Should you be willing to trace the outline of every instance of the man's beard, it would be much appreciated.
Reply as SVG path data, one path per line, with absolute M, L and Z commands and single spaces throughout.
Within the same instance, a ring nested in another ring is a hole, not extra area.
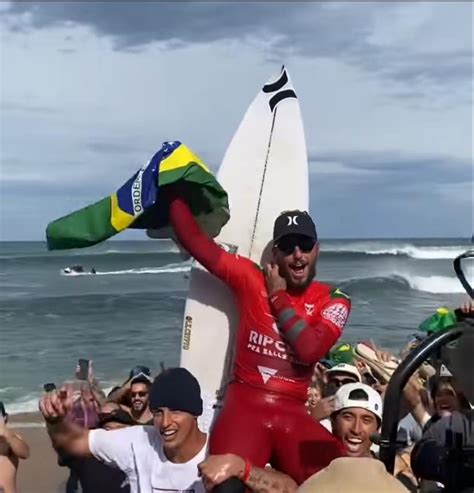
M 316 262 L 312 266 L 308 267 L 308 275 L 306 279 L 303 283 L 293 283 L 291 278 L 291 274 L 289 268 L 285 266 L 283 270 L 284 278 L 287 284 L 287 289 L 294 291 L 303 291 L 312 283 L 314 278 L 316 275 Z
M 146 405 L 141 402 L 136 402 L 138 403 L 132 403 L 132 407 L 134 411 L 140 412 L 144 410 L 145 406 Z

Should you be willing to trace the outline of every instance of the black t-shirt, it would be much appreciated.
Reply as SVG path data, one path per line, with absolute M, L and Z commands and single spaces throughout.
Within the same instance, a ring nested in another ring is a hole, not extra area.
M 130 489 L 125 472 L 102 463 L 94 458 L 80 458 L 61 455 L 60 463 L 75 472 L 81 485 L 83 493 L 100 493 L 104 492 L 111 493 L 130 493 Z

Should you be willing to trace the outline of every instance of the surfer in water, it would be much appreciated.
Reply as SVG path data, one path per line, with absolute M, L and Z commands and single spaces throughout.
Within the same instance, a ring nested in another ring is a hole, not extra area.
M 240 315 L 239 326 L 237 331 L 232 382 L 227 387 L 223 407 L 213 427 L 210 439 L 210 454 L 232 453 L 245 457 L 250 465 L 264 467 L 268 462 L 300 483 L 344 453 L 343 444 L 306 413 L 305 402 L 315 363 L 326 355 L 339 338 L 349 315 L 351 305 L 349 297 L 340 290 L 314 280 L 319 249 L 315 225 L 307 212 L 291 211 L 283 213 L 275 220 L 272 255 L 273 261 L 263 269 L 250 260 L 225 251 L 203 233 L 177 189 L 170 192 L 170 219 L 179 240 L 183 247 L 210 272 L 227 284 L 234 292 Z

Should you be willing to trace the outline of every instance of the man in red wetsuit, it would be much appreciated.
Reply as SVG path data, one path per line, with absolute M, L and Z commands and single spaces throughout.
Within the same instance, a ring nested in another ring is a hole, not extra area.
M 212 429 L 210 440 L 210 454 L 234 453 L 246 458 L 249 463 L 262 468 L 269 462 L 277 469 L 288 474 L 299 483 L 328 464 L 333 459 L 344 454 L 343 445 L 308 414 L 304 405 L 314 365 L 320 359 L 325 356 L 339 338 L 350 311 L 350 298 L 339 290 L 313 280 L 319 249 L 315 225 L 307 212 L 291 211 L 282 214 L 275 220 L 273 244 L 273 262 L 263 270 L 249 259 L 225 251 L 203 233 L 191 213 L 185 201 L 175 193 L 170 200 L 170 219 L 179 240 L 183 247 L 210 272 L 226 283 L 234 292 L 240 315 L 239 327 L 236 335 L 233 380 L 227 388 L 223 407 Z

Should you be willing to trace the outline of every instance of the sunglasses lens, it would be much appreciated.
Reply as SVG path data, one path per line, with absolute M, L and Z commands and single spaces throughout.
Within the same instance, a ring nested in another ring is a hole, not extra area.
M 131 397 L 135 397 L 136 396 L 140 397 L 144 397 L 148 394 L 146 392 L 140 391 L 138 392 L 133 392 L 131 393 Z
M 287 236 L 282 238 L 279 242 L 277 246 L 282 252 L 288 255 L 293 253 L 297 245 L 301 251 L 305 253 L 310 252 L 313 248 L 315 244 L 314 239 L 304 236 Z
M 313 249 L 315 245 L 315 241 L 311 238 L 307 237 L 303 237 L 299 242 L 299 246 L 302 251 L 303 252 L 307 253 L 309 252 Z

